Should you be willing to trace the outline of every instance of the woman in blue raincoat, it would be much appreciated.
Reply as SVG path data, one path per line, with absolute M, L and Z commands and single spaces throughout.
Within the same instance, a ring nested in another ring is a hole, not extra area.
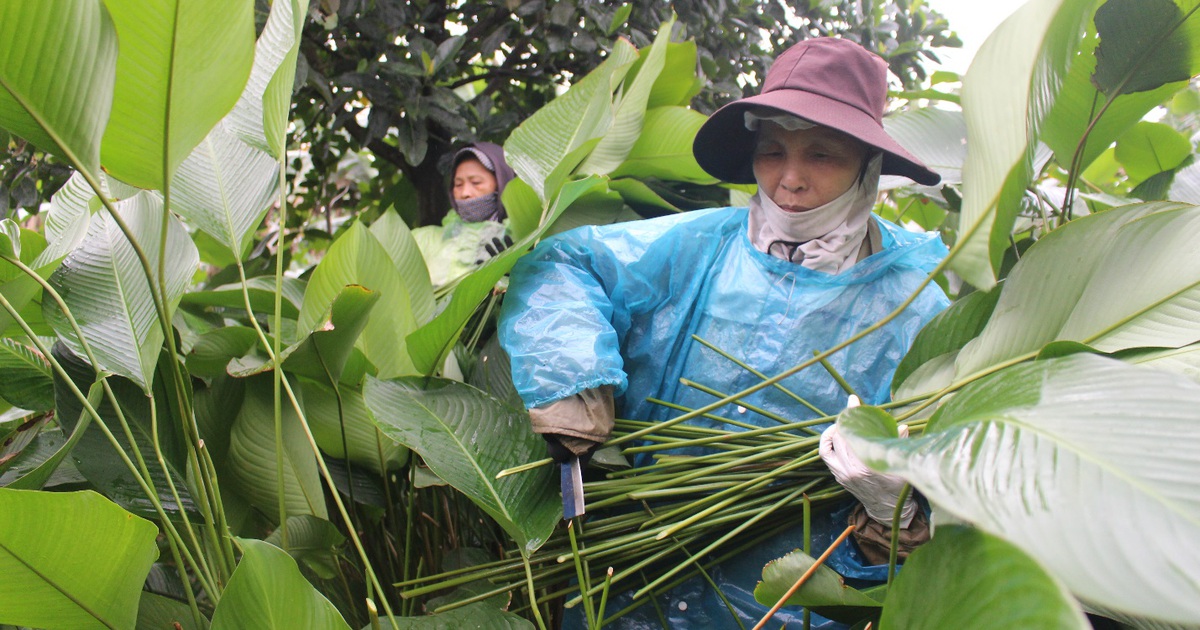
M 881 174 L 901 175 L 928 186 L 941 179 L 891 138 L 883 128 L 888 68 L 883 60 L 847 39 L 821 38 L 800 42 L 781 54 L 769 70 L 761 93 L 721 107 L 698 131 L 692 151 L 708 173 L 730 183 L 758 183 L 748 207 L 719 208 L 615 225 L 580 228 L 545 240 L 515 266 L 500 320 L 500 340 L 511 359 L 514 383 L 555 460 L 587 455 L 610 436 L 614 416 L 662 422 L 678 412 L 646 401 L 651 398 L 699 409 L 715 399 L 680 382 L 689 379 L 725 393 L 739 392 L 761 381 L 693 339 L 693 334 L 739 357 L 761 373 L 776 375 L 869 327 L 905 302 L 947 251 L 936 235 L 911 233 L 872 214 Z M 844 529 L 847 518 L 858 526 L 853 545 L 844 545 L 829 563 L 848 578 L 883 579 L 892 518 L 902 482 L 862 467 L 832 428 L 823 434 L 820 452 L 837 480 L 860 501 L 815 524 L 814 555 L 828 545 L 828 532 Z M 930 283 L 901 315 L 828 360 L 868 405 L 887 402 L 893 372 L 922 326 L 949 303 L 943 293 Z M 754 601 L 752 590 L 765 563 L 803 545 L 796 531 L 717 567 L 710 574 L 743 621 L 757 622 L 768 608 Z M 672 628 L 731 628 L 730 612 L 706 583 L 695 578 L 659 599 Z M 807 369 L 780 383 L 829 415 L 846 407 L 846 394 L 826 370 Z M 818 416 L 775 388 L 766 388 L 717 413 L 762 426 L 773 424 L 745 408 L 755 406 L 799 420 Z M 927 518 L 910 498 L 902 510 L 902 552 L 928 538 Z M 609 627 L 655 627 L 652 613 L 622 618 Z M 798 610 L 783 609 L 774 621 L 799 623 Z M 697 417 L 692 423 L 717 427 L 718 422 Z

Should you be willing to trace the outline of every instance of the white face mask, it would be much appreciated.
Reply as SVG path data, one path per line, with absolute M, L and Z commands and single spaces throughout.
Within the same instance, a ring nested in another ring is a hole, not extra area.
M 878 153 L 869 159 L 863 174 L 850 188 L 835 199 L 819 207 L 803 212 L 787 212 L 760 191 L 750 199 L 749 236 L 755 248 L 769 255 L 799 263 L 808 268 L 828 273 L 842 273 L 856 262 L 858 252 L 867 233 L 868 221 L 876 200 L 882 162 L 882 153 Z

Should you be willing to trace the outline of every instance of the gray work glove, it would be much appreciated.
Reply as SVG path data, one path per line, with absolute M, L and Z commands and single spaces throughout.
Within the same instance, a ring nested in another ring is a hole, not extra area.
M 534 432 L 542 435 L 546 441 L 548 454 L 557 462 L 562 463 L 575 456 L 585 463 L 599 446 L 608 439 L 613 429 L 615 412 L 611 386 L 607 385 L 590 389 L 542 407 L 533 408 L 529 410 Z

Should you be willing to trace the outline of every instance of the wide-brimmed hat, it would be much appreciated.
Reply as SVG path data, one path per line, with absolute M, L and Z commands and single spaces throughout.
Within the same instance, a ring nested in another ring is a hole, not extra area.
M 754 183 L 753 160 L 755 133 L 746 127 L 745 112 L 762 107 L 778 110 L 848 134 L 883 152 L 882 173 L 907 177 L 920 184 L 936 185 L 941 177 L 928 168 L 887 134 L 882 125 L 887 96 L 887 63 L 852 41 L 836 38 L 817 38 L 796 43 L 777 58 L 767 73 L 761 93 L 726 105 L 715 112 L 698 131 L 693 144 L 693 152 L 700 166 L 711 175 L 729 183 Z

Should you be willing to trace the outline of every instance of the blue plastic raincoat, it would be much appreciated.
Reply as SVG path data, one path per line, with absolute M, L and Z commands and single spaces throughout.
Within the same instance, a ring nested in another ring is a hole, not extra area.
M 650 397 L 696 409 L 714 401 L 714 397 L 679 383 L 687 378 L 729 395 L 762 381 L 691 338 L 695 334 L 769 376 L 781 373 L 877 322 L 907 299 L 947 252 L 937 235 L 911 233 L 876 217 L 882 236 L 882 249 L 840 274 L 831 276 L 754 250 L 747 233 L 748 208 L 720 208 L 613 225 L 580 228 L 549 238 L 520 260 L 512 273 L 500 320 L 500 341 L 511 358 L 514 383 L 526 406 L 537 408 L 602 384 L 615 386 L 618 417 L 654 421 L 668 420 L 679 412 L 645 401 Z M 929 284 L 901 316 L 828 359 L 868 405 L 887 402 L 893 372 L 922 326 L 949 303 L 937 285 Z M 768 608 L 755 603 L 752 594 L 764 563 L 802 545 L 798 532 L 721 567 L 712 575 L 746 620 L 756 621 Z M 672 628 L 727 627 L 729 613 L 707 586 L 694 579 L 661 599 Z M 844 408 L 847 394 L 819 364 L 781 382 L 829 415 Z M 818 416 L 775 388 L 764 388 L 745 401 L 797 422 Z M 829 564 L 848 577 L 876 579 L 886 576 L 878 567 L 863 567 L 851 545 L 843 545 L 849 552 L 836 554 Z M 740 407 L 729 406 L 715 412 L 763 427 L 776 423 Z M 814 531 L 814 554 L 821 552 L 831 539 L 825 531 Z M 712 419 L 696 418 L 694 425 L 729 427 Z M 644 627 L 632 616 L 615 627 Z M 657 615 L 651 611 L 641 622 L 657 626 Z M 828 524 L 819 530 L 834 530 L 834 516 L 827 515 Z M 835 529 L 844 529 L 844 512 Z

